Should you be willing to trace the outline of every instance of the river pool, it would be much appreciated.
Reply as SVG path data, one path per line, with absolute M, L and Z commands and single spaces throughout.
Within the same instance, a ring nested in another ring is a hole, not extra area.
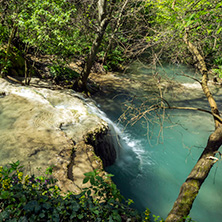
M 118 128 L 120 138 L 119 157 L 115 164 L 106 170 L 115 175 L 113 179 L 124 196 L 134 200 L 134 207 L 143 212 L 148 207 L 154 215 L 159 215 L 165 219 L 171 208 L 179 193 L 180 187 L 185 180 L 201 154 L 207 142 L 209 136 L 214 129 L 213 118 L 208 114 L 195 111 L 179 110 L 165 110 L 164 114 L 161 112 L 154 113 L 152 112 L 145 115 L 133 125 L 127 124 L 131 117 L 139 113 L 135 111 L 143 103 L 144 107 L 139 111 L 146 110 L 145 105 L 148 106 L 152 104 L 158 96 L 160 92 L 157 88 L 157 83 L 161 85 L 161 92 L 171 105 L 197 107 L 209 110 L 208 104 L 203 94 L 198 82 L 183 75 L 189 75 L 199 79 L 201 77 L 192 70 L 184 66 L 167 65 L 163 67 L 158 68 L 154 71 L 144 67 L 137 68 L 133 67 L 127 74 L 119 74 L 120 82 L 122 78 L 123 90 L 113 91 L 112 92 L 94 96 L 94 98 L 98 105 L 115 124 Z M 222 162 L 220 159 L 214 166 L 202 187 L 195 201 L 192 209 L 190 215 L 195 221 L 202 222 L 221 222 L 222 214 L 221 208 L 222 204 Z M 212 85 L 211 88 L 221 110 L 222 88 Z M 129 78 L 132 83 L 132 88 L 124 88 L 124 78 Z M 124 111 L 131 106 L 131 114 L 127 112 L 124 118 L 120 118 Z

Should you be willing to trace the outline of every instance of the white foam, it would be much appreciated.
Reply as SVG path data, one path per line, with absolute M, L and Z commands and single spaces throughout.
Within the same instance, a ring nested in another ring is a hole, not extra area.
M 18 95 L 19 96 L 33 101 L 37 101 L 43 104 L 50 104 L 48 100 L 41 94 L 34 90 L 29 89 L 29 88 L 22 87 L 18 87 L 16 88 L 11 88 L 13 89 L 8 88 L 10 94 Z
M 145 164 L 146 165 L 150 165 L 154 164 L 147 152 L 148 151 L 145 151 L 141 141 L 134 138 L 132 136 L 129 132 L 125 131 L 123 126 L 121 124 L 117 124 L 115 123 L 107 117 L 105 113 L 98 108 L 94 103 L 88 103 L 88 107 L 90 111 L 90 112 L 95 114 L 100 118 L 107 122 L 110 126 L 111 125 L 114 131 L 113 134 L 117 136 L 118 138 L 118 143 L 117 141 L 118 147 L 117 146 L 116 149 L 120 149 L 118 153 L 119 153 L 119 156 L 116 163 L 118 165 L 124 170 L 127 170 L 127 166 L 130 162 L 135 161 L 139 161 L 139 166 L 138 166 L 141 171 Z M 135 156 L 133 158 L 132 152 L 133 152 Z
M 201 89 L 201 85 L 197 82 L 193 83 L 182 83 L 182 84 L 185 88 L 194 89 Z

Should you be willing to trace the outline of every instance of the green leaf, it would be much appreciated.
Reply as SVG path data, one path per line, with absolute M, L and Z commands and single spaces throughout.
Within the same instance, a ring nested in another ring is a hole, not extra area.
M 221 27 L 217 30 L 216 34 L 218 34 L 222 31 L 222 27 Z
M 2 211 L 0 214 L 0 221 L 6 221 L 4 220 L 9 219 L 10 215 L 11 214 L 7 211 Z
M 193 24 L 193 22 L 194 21 L 190 20 L 186 23 L 186 27 L 191 26 L 189 25 Z
M 114 221 L 121 222 L 122 221 L 121 217 L 116 210 L 114 215 L 113 213 L 113 217 Z
M 40 213 L 39 216 L 40 218 L 44 218 L 45 217 L 45 213 Z
M 54 166 L 51 166 L 46 169 L 46 174 L 52 175 L 53 169 Z
M 98 210 L 94 210 L 93 213 L 96 213 L 94 214 L 99 215 L 99 211 Z
M 111 215 L 109 218 L 109 222 L 114 222 L 114 221 Z
M 106 174 L 107 177 L 113 177 L 115 175 L 111 174 Z
M 83 180 L 83 184 L 87 183 L 88 182 L 90 178 L 89 177 L 85 177 Z
M 94 177 L 95 176 L 95 172 L 93 171 L 91 172 L 85 173 L 84 175 L 89 177 L 92 176 Z
M 10 192 L 8 191 L 2 191 L 1 194 L 0 199 L 8 199 L 10 196 Z
M 79 214 L 77 217 L 79 218 L 77 219 L 83 219 L 84 217 L 84 215 L 83 214 Z
M 73 202 L 72 205 L 72 210 L 73 212 L 77 212 L 80 208 L 80 206 L 77 202 Z
M 43 208 L 47 209 L 47 210 L 51 208 L 51 205 L 50 204 L 46 202 L 46 203 L 43 204 Z
M 93 177 L 91 177 L 90 180 L 91 185 L 96 185 L 95 178 Z
M 24 216 L 22 217 L 20 217 L 18 221 L 19 222 L 28 222 L 28 219 Z
M 31 200 L 33 201 L 29 201 L 24 207 L 24 210 L 33 212 L 37 213 L 41 208 L 37 201 L 35 200 Z
M 207 31 L 208 35 L 212 33 L 213 30 L 208 30 L 207 28 Z
M 92 195 L 91 194 L 91 190 L 88 190 L 87 193 L 88 196 Z
M 194 16 L 195 18 L 196 13 L 193 13 L 189 18 L 189 20 L 193 20 Z
M 70 219 L 72 219 L 76 217 L 76 212 L 73 212 L 70 217 Z

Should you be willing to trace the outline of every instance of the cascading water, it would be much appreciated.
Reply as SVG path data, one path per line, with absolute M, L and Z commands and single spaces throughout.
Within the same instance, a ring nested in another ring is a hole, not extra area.
M 101 97 L 94 97 L 95 101 L 101 106 L 99 108 L 95 107 L 92 101 L 82 98 L 83 103 L 80 107 L 78 102 L 74 103 L 73 99 L 79 95 L 66 96 L 56 91 L 53 97 L 49 91 L 42 89 L 28 91 L 23 87 L 18 87 L 14 93 L 19 97 L 13 96 L 14 101 L 6 100 L 7 109 L 0 113 L 1 122 L 3 127 L 1 133 L 0 147 L 4 147 L 8 144 L 17 156 L 13 157 L 15 162 L 20 155 L 18 147 L 18 140 L 23 140 L 21 148 L 28 146 L 41 147 L 51 138 L 52 142 L 56 140 L 59 127 L 70 137 L 74 136 L 78 141 L 78 136 L 81 132 L 84 122 L 91 118 L 87 113 L 98 116 L 110 124 L 114 129 L 113 133 L 118 151 L 118 157 L 116 163 L 107 169 L 110 173 L 115 174 L 114 181 L 120 189 L 123 195 L 127 198 L 133 199 L 135 203 L 133 206 L 142 211 L 147 207 L 155 214 L 165 218 L 169 212 L 178 195 L 180 187 L 186 178 L 199 157 L 207 142 L 208 137 L 213 129 L 213 122 L 212 117 L 207 114 L 199 113 L 192 111 L 166 111 L 169 116 L 169 121 L 164 123 L 163 139 L 158 142 L 159 129 L 158 124 L 154 124 L 152 129 L 148 132 L 142 120 L 136 123 L 133 127 L 116 124 L 119 117 L 122 113 L 122 107 L 128 97 L 152 95 L 154 91 L 155 83 L 151 78 L 153 74 L 145 69 L 136 75 L 129 74 L 131 81 L 129 90 L 123 88 L 121 93 L 117 96 L 115 91 L 113 94 L 106 94 Z M 220 189 L 222 182 L 221 160 L 219 160 L 214 167 L 209 176 L 203 185 L 195 201 L 190 215 L 197 221 L 202 222 L 217 222 L 221 221 L 221 216 L 222 190 Z M 168 99 L 174 105 L 199 107 L 207 109 L 208 105 L 206 100 L 197 84 L 192 81 L 184 82 L 184 78 L 179 84 L 164 82 L 164 92 L 166 95 L 170 94 Z M 42 157 L 48 157 L 50 148 L 46 149 L 34 149 L 30 154 L 33 160 L 38 160 L 40 165 L 49 163 Z M 34 125 L 37 130 L 29 136 L 31 140 L 25 141 L 24 133 L 18 134 L 18 129 L 23 127 L 21 123 L 27 123 L 27 132 L 30 131 L 30 125 Z M 20 97 L 28 98 L 35 103 L 29 107 L 25 98 L 21 112 L 27 114 L 23 117 L 20 113 L 16 113 L 16 109 L 22 104 L 17 103 Z M 217 101 L 219 101 L 222 93 L 220 88 L 212 87 L 213 92 Z M 8 154 L 1 148 L 1 158 L 8 162 Z M 36 110 L 36 114 L 33 121 L 27 121 L 27 115 L 31 115 Z M 36 140 L 38 134 L 46 134 L 43 140 Z M 7 131 L 11 132 L 10 139 L 5 138 Z M 171 75 L 172 71 L 167 68 L 167 76 Z M 18 127 L 12 132 L 12 125 Z M 58 150 L 63 144 L 62 140 L 58 146 Z M 175 76 L 176 80 L 182 80 L 177 76 Z M 90 123 L 95 122 L 93 116 Z M 15 141 L 15 133 L 18 137 Z M 219 102 L 219 109 L 222 108 Z M 39 158 L 34 157 L 35 153 Z M 91 124 L 87 124 L 86 129 Z M 46 128 L 43 132 L 42 127 Z
M 115 175 L 113 179 L 125 197 L 135 200 L 134 207 L 143 212 L 148 207 L 154 215 L 159 215 L 165 219 L 171 208 L 179 193 L 180 187 L 185 180 L 201 154 L 207 142 L 209 136 L 214 129 L 213 121 L 212 117 L 208 114 L 185 110 L 166 110 L 166 116 L 169 115 L 168 121 L 164 121 L 162 141 L 158 136 L 160 127 L 156 123 L 149 133 L 142 120 L 138 121 L 133 127 L 130 126 L 126 127 L 119 125 L 118 133 L 123 139 L 121 146 L 121 151 L 118 159 L 115 164 L 106 170 Z M 206 222 L 212 221 L 217 222 L 221 221 L 221 216 L 222 192 L 221 188 L 222 180 L 221 160 L 219 160 L 212 169 L 210 174 L 203 185 L 195 201 L 192 209 L 190 215 L 195 221 Z M 185 81 L 185 77 L 181 77 L 174 75 L 183 69 L 183 73 L 193 75 L 193 71 L 183 67 L 177 67 L 173 70 L 168 67 L 165 67 L 168 76 L 174 76 L 178 83 L 172 81 L 172 86 L 164 83 L 166 86 L 164 90 L 171 104 L 177 106 L 185 106 L 200 107 L 209 110 L 207 101 L 202 93 L 200 86 L 192 80 Z M 123 107 L 128 96 L 142 95 L 153 91 L 151 89 L 147 90 L 145 86 L 147 78 L 152 76 L 152 72 L 143 69 L 138 75 L 139 81 L 145 81 L 144 87 L 139 87 L 139 89 L 131 88 L 129 90 L 123 89 L 124 92 L 117 96 L 115 92 L 110 94 L 106 94 L 101 97 L 97 96 L 94 98 L 103 110 L 112 121 L 117 121 L 122 112 L 121 106 Z M 222 93 L 220 88 L 213 86 L 211 88 L 217 101 L 219 101 Z M 127 78 L 129 77 L 135 80 L 132 84 L 136 85 L 136 76 L 132 74 L 128 74 Z M 152 134 L 152 137 L 147 138 L 147 134 Z M 157 70 L 160 74 L 161 69 Z M 162 74 L 160 78 L 164 78 Z
M 140 141 L 132 140 L 130 134 L 126 133 L 121 125 L 119 125 L 112 121 L 102 110 L 97 107 L 95 103 L 91 100 L 87 100 L 87 106 L 90 112 L 95 115 L 102 119 L 109 124 L 109 128 L 110 128 L 113 139 L 112 140 L 115 146 L 117 154 L 117 159 L 116 164 L 118 164 L 121 168 L 121 165 L 124 166 L 128 163 L 130 163 L 137 167 L 135 167 L 135 169 L 139 168 L 140 164 L 140 160 L 136 150 L 138 146 L 136 144 Z

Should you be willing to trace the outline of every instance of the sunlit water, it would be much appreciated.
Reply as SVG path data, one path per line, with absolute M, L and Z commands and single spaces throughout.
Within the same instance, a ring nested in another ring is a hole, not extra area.
M 189 106 L 209 109 L 207 101 L 204 96 L 198 83 L 191 79 L 177 75 L 182 72 L 187 75 L 198 77 L 193 71 L 185 67 L 173 66 L 165 66 L 164 69 L 159 68 L 153 71 L 144 67 L 132 71 L 126 74 L 121 74 L 122 77 L 126 77 L 132 80 L 132 88 L 128 89 L 124 88 L 124 80 L 122 92 L 117 91 L 94 97 L 99 108 L 98 109 L 92 101 L 81 98 L 84 102 L 84 106 L 73 105 L 72 97 L 62 97 L 58 92 L 53 98 L 49 97 L 46 90 L 40 90 L 39 92 L 33 91 L 27 91 L 21 87 L 13 94 L 38 102 L 44 107 L 54 113 L 56 122 L 56 126 L 60 126 L 60 121 L 72 123 L 76 110 L 82 113 L 76 125 L 80 127 L 85 111 L 96 114 L 112 125 L 116 134 L 116 141 L 118 148 L 118 158 L 115 164 L 106 169 L 115 175 L 113 179 L 120 189 L 122 194 L 127 198 L 133 199 L 135 203 L 133 206 L 142 212 L 148 207 L 154 214 L 165 218 L 171 209 L 178 195 L 180 187 L 192 169 L 207 143 L 208 137 L 214 128 L 212 117 L 208 114 L 193 111 L 173 110 L 166 110 L 162 132 L 158 123 L 150 124 L 158 119 L 156 115 L 147 115 L 147 119 L 140 119 L 134 126 L 126 125 L 129 116 L 126 116 L 126 121 L 118 123 L 118 120 L 125 108 L 124 104 L 130 104 L 127 100 L 133 97 L 135 107 L 139 107 L 141 99 L 147 98 L 147 104 L 150 105 L 155 99 L 159 92 L 156 83 L 159 81 L 163 95 L 171 105 L 180 106 Z M 221 221 L 222 215 L 221 209 L 222 203 L 222 180 L 221 159 L 214 166 L 202 187 L 194 203 L 190 216 L 195 220 L 199 222 L 217 222 Z M 2 111 L 0 106 L 0 116 L 2 132 L 11 131 L 13 126 L 19 117 L 13 114 L 13 110 L 17 110 L 19 103 L 8 104 L 10 116 Z M 211 88 L 221 111 L 222 107 L 221 98 L 222 92 L 221 88 L 212 86 Z M 5 138 L 5 143 L 2 138 L 1 143 L 5 145 L 11 141 L 9 145 L 16 147 L 16 141 Z M 40 123 L 45 125 L 45 115 Z M 146 127 L 149 121 L 149 128 Z M 24 110 L 28 109 L 24 105 Z M 153 74 L 155 78 L 153 81 Z
M 147 207 L 155 214 L 165 218 L 171 209 L 179 193 L 180 187 L 188 175 L 195 164 L 207 143 L 208 137 L 214 128 L 212 117 L 208 114 L 194 111 L 172 110 L 166 110 L 165 120 L 161 134 L 159 124 L 153 124 L 148 133 L 145 120 L 140 120 L 133 126 L 124 127 L 124 122 L 118 125 L 119 134 L 121 135 L 121 146 L 118 159 L 115 164 L 107 169 L 107 170 L 115 175 L 113 179 L 118 186 L 124 196 L 134 200 L 134 207 L 143 212 Z M 179 81 L 180 87 L 184 87 L 184 90 L 172 92 L 169 88 L 164 94 L 172 104 L 170 105 L 199 107 L 209 110 L 207 102 L 203 95 L 199 84 L 193 80 L 186 77 L 181 77 L 177 75 L 182 72 L 187 75 L 195 76 L 193 70 L 190 70 L 185 67 L 171 66 L 165 66 L 163 71 L 161 67 L 154 72 L 144 68 L 132 72 L 127 74 L 131 79 L 142 81 L 148 81 L 152 77 L 154 73 L 158 73 L 156 78 L 160 78 L 160 82 L 168 77 L 174 81 Z M 195 201 L 192 209 L 190 215 L 195 221 L 202 222 L 221 222 L 222 214 L 221 208 L 222 204 L 222 164 L 220 159 L 214 166 L 202 187 Z M 132 91 L 119 96 L 114 93 L 103 95 L 107 97 L 107 100 L 98 96 L 95 99 L 103 110 L 113 122 L 118 122 L 117 120 L 124 110 L 123 105 L 131 95 L 145 95 L 149 97 L 150 89 L 141 88 L 136 91 Z M 220 100 L 222 91 L 219 87 L 211 87 L 221 109 Z M 156 117 L 149 116 L 149 121 Z M 112 103 L 109 102 L 112 98 Z

